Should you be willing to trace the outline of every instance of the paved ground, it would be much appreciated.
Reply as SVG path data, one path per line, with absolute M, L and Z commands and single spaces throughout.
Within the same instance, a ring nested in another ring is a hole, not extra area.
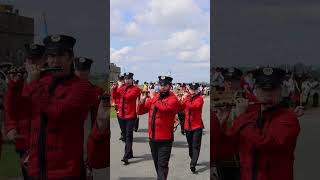
M 304 180 L 319 179 L 319 174 L 320 152 L 320 139 L 319 141 L 320 133 L 320 108 L 316 108 L 318 109 L 313 109 L 307 110 L 304 116 L 300 119 L 300 123 L 301 129 L 295 154 L 295 170 L 294 168 L 295 176 L 295 180 Z
M 155 180 L 156 174 L 148 142 L 147 121 L 147 116 L 145 115 L 140 116 L 140 128 L 139 132 L 134 133 L 133 153 L 136 158 L 132 159 L 130 166 L 124 166 L 122 162 L 120 161 L 123 156 L 124 150 L 124 144 L 118 140 L 119 138 L 120 132 L 118 123 L 116 119 L 111 119 L 111 128 L 112 132 L 111 143 L 111 180 Z M 180 133 L 180 126 L 175 133 L 175 140 L 172 151 L 169 167 L 169 175 L 168 179 L 177 180 L 181 179 L 204 180 L 209 180 L 209 160 L 210 162 L 209 153 L 210 138 L 209 123 L 209 98 L 206 98 L 203 110 L 203 116 L 205 127 L 201 150 L 197 168 L 199 172 L 198 174 L 192 174 L 189 168 L 190 160 L 188 154 L 188 147 L 186 139 L 187 138 Z

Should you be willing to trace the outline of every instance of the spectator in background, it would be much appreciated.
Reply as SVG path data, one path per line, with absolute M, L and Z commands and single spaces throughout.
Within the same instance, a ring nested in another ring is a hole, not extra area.
M 154 90 L 155 92 L 159 92 L 159 88 L 158 81 L 155 82 Z

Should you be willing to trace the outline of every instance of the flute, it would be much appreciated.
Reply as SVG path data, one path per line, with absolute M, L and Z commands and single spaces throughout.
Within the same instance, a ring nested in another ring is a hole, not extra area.
M 214 105 L 215 108 L 226 107 L 235 107 L 236 105 L 236 103 L 220 103 L 222 104 L 218 104 Z M 256 102 L 249 102 L 248 105 L 265 105 L 270 103 Z
M 63 68 L 59 67 L 56 67 L 52 68 L 42 68 L 40 69 L 40 73 L 49 72 L 63 71 Z M 22 73 L 20 74 L 29 73 L 25 70 L 21 70 L 23 71 L 14 71 L 10 72 L 10 71 L 6 73 L 9 74 L 15 74 Z

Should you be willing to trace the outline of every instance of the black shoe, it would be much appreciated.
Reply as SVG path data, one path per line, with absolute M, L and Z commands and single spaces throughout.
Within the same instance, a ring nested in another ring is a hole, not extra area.
M 120 161 L 124 162 L 124 165 L 129 165 L 128 159 L 123 159 Z
M 121 137 L 118 139 L 122 141 L 125 142 L 125 138 L 124 137 Z
M 138 129 L 136 129 L 133 131 L 138 132 Z
M 194 173 L 196 173 L 196 169 L 195 166 L 190 166 L 190 170 Z

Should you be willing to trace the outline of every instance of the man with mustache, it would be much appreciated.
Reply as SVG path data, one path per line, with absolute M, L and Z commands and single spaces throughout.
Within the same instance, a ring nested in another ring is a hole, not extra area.
M 147 96 L 147 93 L 142 94 L 140 100 L 138 107 L 138 114 L 141 115 L 149 112 L 148 128 L 149 132 L 149 142 L 154 163 L 157 174 L 157 180 L 166 180 L 168 175 L 169 167 L 169 161 L 171 153 L 172 145 L 174 138 L 174 127 L 175 117 L 176 113 L 180 110 L 180 103 L 177 98 L 175 94 L 171 91 L 172 82 L 173 78 L 168 76 L 159 76 L 159 93 L 150 93 L 150 97 Z

